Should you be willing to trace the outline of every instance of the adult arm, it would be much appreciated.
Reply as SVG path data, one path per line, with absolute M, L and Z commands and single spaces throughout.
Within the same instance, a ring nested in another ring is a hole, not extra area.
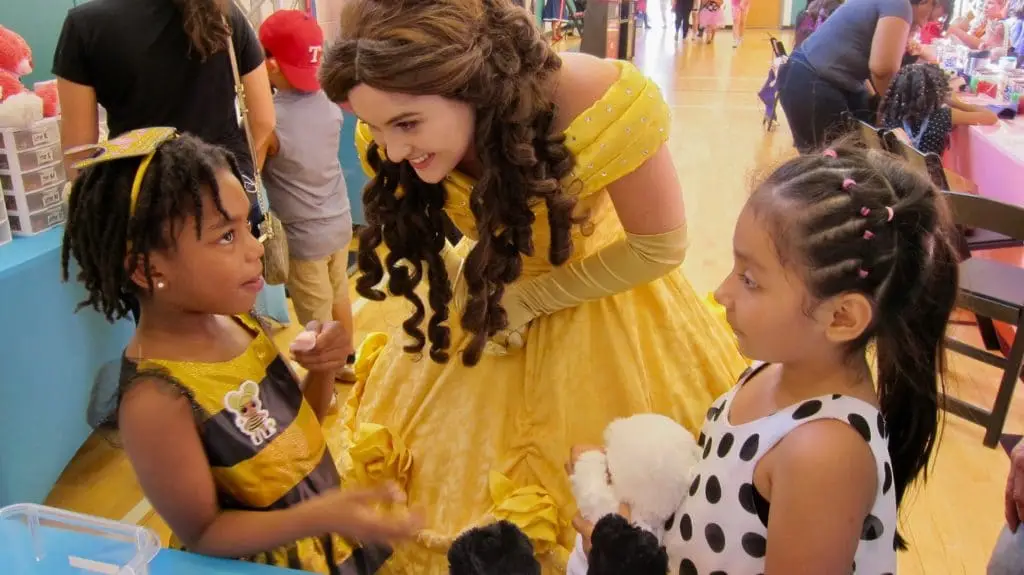
M 58 95 L 62 111 L 61 126 L 62 147 L 66 150 L 85 145 L 97 143 L 99 137 L 97 96 L 93 84 L 93 77 L 88 46 L 83 35 L 84 28 L 78 21 L 78 17 L 75 12 L 69 12 L 64 21 L 54 54 L 52 71 L 57 78 Z M 69 180 L 73 180 L 77 172 L 70 167 L 76 161 L 82 159 L 82 154 L 64 157 L 65 168 Z
M 98 116 L 98 105 L 95 90 L 90 86 L 76 83 L 58 76 L 57 81 L 58 95 L 61 107 L 61 121 L 60 125 L 62 146 L 65 151 L 81 146 L 97 143 L 99 135 Z M 77 175 L 77 171 L 71 166 L 77 161 L 84 159 L 85 153 L 65 154 L 64 159 L 65 170 L 69 180 L 73 180 Z
M 899 16 L 882 16 L 877 22 L 871 45 L 869 61 L 870 76 L 875 90 L 878 94 L 886 94 L 893 78 L 900 68 L 903 57 L 907 47 L 910 28 L 909 19 L 905 19 Z
M 850 572 L 865 520 L 874 503 L 878 482 L 875 459 L 867 443 L 852 427 L 842 421 L 822 420 L 801 425 L 789 434 L 776 448 L 769 472 L 771 486 L 768 497 L 771 503 L 768 524 L 768 543 L 765 561 L 765 575 L 794 575 Z
M 276 118 L 270 82 L 265 64 L 264 52 L 251 25 L 239 8 L 232 2 L 230 16 L 232 31 L 232 41 L 234 42 L 240 75 L 245 92 L 250 125 L 256 156 L 253 160 L 257 168 L 262 170 L 266 158 L 271 135 L 276 123 Z
M 649 147 L 648 157 L 626 175 L 606 185 L 608 194 L 625 231 L 625 238 L 579 261 L 561 266 L 543 276 L 509 287 L 503 302 L 508 313 L 510 330 L 517 330 L 536 317 L 572 307 L 584 302 L 620 293 L 669 273 L 683 262 L 686 251 L 686 224 L 683 197 L 671 156 L 660 134 L 655 130 L 656 135 L 628 145 Z M 607 62 L 572 58 L 573 63 L 580 62 L 569 82 L 562 81 L 565 92 L 560 98 L 567 117 L 572 118 L 598 100 L 618 78 L 618 69 Z M 668 109 L 651 108 L 651 117 L 642 119 L 646 127 L 637 127 L 641 130 L 652 130 L 655 122 L 668 130 Z

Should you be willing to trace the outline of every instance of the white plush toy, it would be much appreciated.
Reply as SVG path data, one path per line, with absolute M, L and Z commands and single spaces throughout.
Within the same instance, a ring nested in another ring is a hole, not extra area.
M 646 413 L 616 420 L 607 427 L 604 434 L 604 451 L 594 450 L 581 454 L 574 465 L 571 480 L 574 495 L 582 516 L 594 525 L 605 515 L 617 513 L 622 503 L 629 505 L 633 524 L 652 533 L 660 543 L 664 534 L 665 524 L 682 502 L 692 481 L 692 470 L 700 458 L 701 451 L 691 433 L 670 418 L 656 414 Z M 587 575 L 587 559 L 582 546 L 582 537 L 578 536 L 569 564 L 568 575 Z

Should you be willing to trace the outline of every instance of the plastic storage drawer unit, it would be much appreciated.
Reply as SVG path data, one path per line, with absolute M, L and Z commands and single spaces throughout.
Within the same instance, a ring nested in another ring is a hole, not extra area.
M 0 129 L 0 150 L 7 152 L 18 152 L 46 145 L 60 143 L 60 127 L 57 118 L 48 118 L 39 121 L 28 128 L 6 128 Z
M 28 193 L 66 181 L 66 176 L 63 164 L 57 164 L 18 174 L 8 174 L 0 173 L 0 189 L 7 193 Z
M 14 234 L 24 236 L 37 234 L 64 222 L 66 218 L 66 212 L 65 207 L 62 203 L 45 209 L 41 211 L 29 214 L 25 214 L 22 212 L 10 211 L 8 215 L 11 225 L 11 229 Z
M 10 212 L 16 212 L 33 213 L 61 203 L 63 199 L 63 195 L 64 183 L 59 183 L 51 187 L 28 192 L 23 194 L 11 193 L 5 193 L 4 198 L 6 208 Z
M 33 149 L 17 152 L 9 151 L 0 151 L 0 170 L 8 171 L 13 174 L 19 174 L 62 161 L 61 145 L 57 143 Z
M 0 573 L 7 575 L 77 575 L 92 574 L 129 575 L 148 575 L 149 565 L 161 548 L 156 534 L 146 528 L 33 504 L 16 504 L 0 510 Z

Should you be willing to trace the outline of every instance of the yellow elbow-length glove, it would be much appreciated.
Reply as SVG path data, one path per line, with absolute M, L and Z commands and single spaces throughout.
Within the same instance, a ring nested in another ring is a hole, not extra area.
M 525 327 L 535 318 L 573 307 L 582 303 L 618 294 L 654 280 L 674 270 L 683 262 L 687 247 L 686 224 L 676 229 L 656 235 L 640 235 L 627 233 L 625 238 L 581 260 L 563 265 L 541 276 L 509 286 L 502 301 L 508 315 L 509 327 L 493 337 L 491 342 L 504 350 L 521 347 L 525 341 Z M 491 352 L 502 352 L 492 347 Z

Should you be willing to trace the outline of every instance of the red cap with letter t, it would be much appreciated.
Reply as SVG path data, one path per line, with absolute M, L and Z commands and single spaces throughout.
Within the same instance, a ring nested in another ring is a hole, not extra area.
M 270 15 L 261 25 L 259 31 L 259 40 L 271 59 L 275 59 L 286 80 L 296 89 L 305 92 L 314 92 L 320 89 L 317 74 L 322 58 L 324 40 L 322 31 L 316 20 L 303 11 L 297 10 L 279 10 Z

